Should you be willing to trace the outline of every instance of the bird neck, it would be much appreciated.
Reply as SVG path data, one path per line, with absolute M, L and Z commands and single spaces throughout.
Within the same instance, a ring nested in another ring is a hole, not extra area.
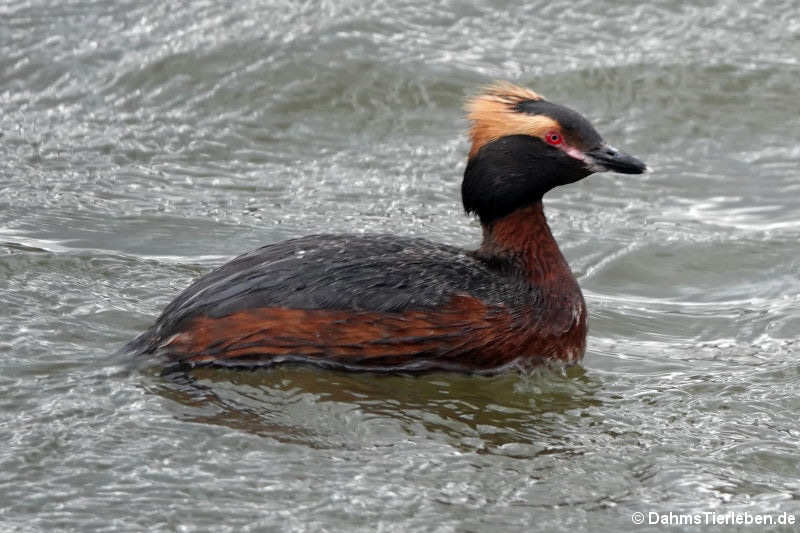
M 541 200 L 517 210 L 483 227 L 484 233 L 483 243 L 477 253 L 485 257 L 499 259 L 504 262 L 508 261 L 521 267 L 529 282 L 540 286 L 563 281 L 567 278 L 574 281 L 572 273 L 555 240 L 547 223 Z

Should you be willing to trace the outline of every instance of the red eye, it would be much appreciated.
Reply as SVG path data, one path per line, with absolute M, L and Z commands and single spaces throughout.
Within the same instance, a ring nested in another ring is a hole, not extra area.
M 562 137 L 558 132 L 552 131 L 546 134 L 545 137 L 546 142 L 551 145 L 560 145 L 562 142 Z

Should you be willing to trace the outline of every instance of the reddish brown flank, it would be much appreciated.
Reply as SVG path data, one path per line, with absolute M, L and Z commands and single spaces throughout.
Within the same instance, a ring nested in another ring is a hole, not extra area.
M 192 363 L 219 362 L 236 365 L 267 365 L 289 359 L 322 362 L 344 367 L 368 369 L 404 368 L 411 370 L 435 369 L 488 370 L 512 363 L 523 354 L 536 354 L 540 357 L 554 357 L 568 343 L 571 354 L 583 353 L 582 330 L 585 326 L 582 317 L 568 317 L 560 324 L 551 321 L 537 324 L 532 314 L 497 306 L 490 307 L 473 298 L 460 295 L 442 310 L 387 313 L 261 308 L 238 312 L 222 318 L 198 317 L 192 320 L 183 332 L 173 336 L 161 346 L 162 352 L 174 360 Z

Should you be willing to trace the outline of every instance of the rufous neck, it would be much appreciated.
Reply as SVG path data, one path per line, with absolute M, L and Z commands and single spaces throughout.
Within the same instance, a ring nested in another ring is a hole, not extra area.
M 484 237 L 479 251 L 481 255 L 513 261 L 522 268 L 530 281 L 539 284 L 560 280 L 567 276 L 572 277 L 571 271 L 552 234 L 543 211 L 542 202 L 538 202 L 516 210 L 510 214 L 483 227 Z

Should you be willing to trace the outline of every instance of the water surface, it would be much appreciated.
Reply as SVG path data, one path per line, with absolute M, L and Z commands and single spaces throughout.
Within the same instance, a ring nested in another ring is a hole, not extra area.
M 793 513 L 800 522 L 800 373 L 797 334 L 800 324 L 800 115 L 796 96 L 800 70 L 800 7 L 794 2 L 496 2 L 191 2 L 63 2 L 31 0 L 0 5 L 0 353 L 0 520 L 4 530 L 638 531 L 632 513 Z M 164 379 L 155 368 L 133 370 L 111 354 L 151 324 L 161 309 L 189 282 L 232 256 L 259 245 L 317 232 L 390 232 L 471 247 L 481 238 L 478 224 L 460 211 L 459 186 L 467 152 L 463 98 L 494 79 L 514 80 L 587 114 L 607 140 L 648 162 L 657 171 L 644 176 L 599 175 L 549 194 L 545 206 L 554 231 L 583 288 L 591 315 L 588 353 L 581 367 L 526 376 L 374 376 L 289 367 L 257 372 L 199 370 L 179 379 Z

